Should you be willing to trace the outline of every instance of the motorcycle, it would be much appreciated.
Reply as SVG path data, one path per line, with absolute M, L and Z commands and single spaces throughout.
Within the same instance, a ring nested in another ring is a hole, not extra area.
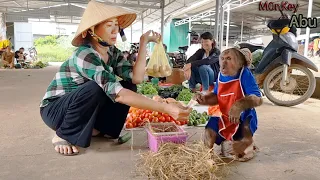
M 133 63 L 135 62 L 138 55 L 139 47 L 139 43 L 131 43 L 131 48 L 130 46 L 129 54 L 127 59 L 131 62 Z
M 178 47 L 178 52 L 170 53 L 168 53 L 170 58 L 173 63 L 173 67 L 176 68 L 183 68 L 186 63 L 188 58 L 186 53 L 189 47 L 190 46 L 180 46 L 182 47 Z M 190 35 L 190 44 L 198 44 L 200 40 L 200 34 L 194 31 L 190 31 L 188 32 Z
M 37 61 L 37 51 L 35 47 L 30 47 L 32 48 L 28 48 L 28 50 L 30 54 L 31 55 L 29 55 L 33 62 Z
M 273 103 L 280 106 L 286 106 L 288 107 L 297 105 L 302 103 L 311 97 L 315 90 L 316 84 L 316 79 L 310 69 L 318 73 L 318 68 L 312 61 L 298 53 L 298 42 L 296 38 L 296 31 L 295 27 L 289 27 L 290 21 L 289 17 L 281 11 L 281 17 L 276 20 L 270 20 L 267 25 L 273 34 L 273 40 L 264 48 L 263 46 L 259 46 L 249 43 L 238 43 L 237 46 L 241 48 L 248 48 L 253 53 L 259 49 L 263 50 L 262 57 L 256 66 L 251 67 L 253 74 L 256 75 L 256 80 L 260 87 L 262 86 L 265 96 Z M 282 97 L 291 95 L 296 98 L 292 100 L 284 100 L 276 96 L 282 93 Z M 300 71 L 306 75 L 298 75 L 296 71 Z
M 188 46 L 181 46 L 183 47 L 178 47 L 179 51 L 180 52 L 174 53 L 168 53 L 173 63 L 173 68 L 183 68 L 186 63 L 187 59 L 186 50 L 187 52 Z

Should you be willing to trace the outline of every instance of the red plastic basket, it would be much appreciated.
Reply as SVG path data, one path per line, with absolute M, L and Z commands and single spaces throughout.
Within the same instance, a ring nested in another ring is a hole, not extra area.
M 162 143 L 166 143 L 170 142 L 179 144 L 183 144 L 187 141 L 188 133 L 180 127 L 175 124 L 176 123 L 170 122 L 166 122 L 168 123 L 151 123 L 146 125 L 146 130 L 148 134 L 148 137 L 149 149 L 154 152 L 157 152 L 159 148 Z M 153 132 L 152 128 L 158 127 L 156 126 L 167 127 L 172 127 L 176 128 L 177 131 L 173 132 Z

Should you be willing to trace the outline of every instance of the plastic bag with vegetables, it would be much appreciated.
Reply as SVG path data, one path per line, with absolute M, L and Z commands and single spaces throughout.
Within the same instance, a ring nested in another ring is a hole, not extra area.
M 252 63 L 255 67 L 256 66 L 260 63 L 261 58 L 262 60 L 263 50 L 259 49 L 257 50 L 252 53 Z
M 171 68 L 167 57 L 162 43 L 160 40 L 160 42 L 155 44 L 154 49 L 151 56 L 146 68 L 147 75 L 154 77 L 166 77 L 170 76 L 172 72 L 172 68 Z

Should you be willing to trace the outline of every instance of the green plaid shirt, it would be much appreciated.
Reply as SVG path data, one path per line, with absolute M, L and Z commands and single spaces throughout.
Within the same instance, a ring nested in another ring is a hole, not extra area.
M 63 63 L 51 82 L 41 102 L 40 107 L 44 107 L 49 103 L 48 99 L 59 97 L 76 89 L 81 85 L 88 81 L 93 80 L 104 90 L 106 94 L 111 100 L 115 101 L 116 95 L 123 87 L 119 82 L 122 79 L 126 81 L 132 81 L 132 73 L 133 65 L 125 58 L 120 50 L 113 46 L 109 48 L 108 54 L 109 59 L 106 65 L 97 52 L 89 45 L 83 45 L 76 49 L 72 56 L 68 60 Z

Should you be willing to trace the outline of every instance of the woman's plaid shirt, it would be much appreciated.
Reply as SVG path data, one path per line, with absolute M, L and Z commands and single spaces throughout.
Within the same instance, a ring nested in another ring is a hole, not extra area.
M 115 101 L 116 95 L 123 87 L 119 82 L 122 79 L 126 81 L 132 81 L 132 73 L 133 65 L 125 58 L 120 50 L 113 46 L 109 48 L 108 53 L 109 59 L 106 65 L 98 53 L 89 45 L 84 45 L 77 48 L 73 54 L 68 60 L 63 63 L 51 82 L 40 104 L 40 107 L 44 107 L 49 103 L 48 99 L 59 97 L 76 89 L 81 85 L 88 81 L 92 80 L 96 82 L 105 92 L 108 97 L 114 101 Z

